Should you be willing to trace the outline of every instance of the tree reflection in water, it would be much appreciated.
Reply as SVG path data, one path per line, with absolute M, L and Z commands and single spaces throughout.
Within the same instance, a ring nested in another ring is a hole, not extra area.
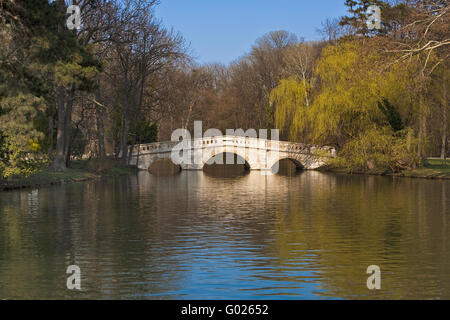
M 0 193 L 0 298 L 209 298 L 349 298 L 450 298 L 449 181 L 441 181 L 352 175 L 339 175 L 308 171 L 286 176 L 281 175 L 265 176 L 256 171 L 222 177 L 204 171 L 163 176 L 140 172 L 134 176 L 26 190 Z M 82 292 L 73 292 L 66 289 L 66 267 L 71 264 L 79 264 L 82 274 Z M 366 267 L 373 264 L 381 266 L 381 291 L 369 291 L 366 286 Z

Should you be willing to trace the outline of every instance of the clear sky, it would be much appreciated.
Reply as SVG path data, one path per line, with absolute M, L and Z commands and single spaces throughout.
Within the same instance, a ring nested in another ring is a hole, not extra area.
M 226 64 L 249 52 L 256 39 L 268 32 L 276 30 L 284 30 L 294 33 L 299 37 L 303 37 L 307 40 L 316 40 L 321 39 L 316 30 L 326 18 L 340 17 L 347 12 L 343 0 L 161 0 L 156 9 L 156 14 L 166 27 L 179 31 L 190 45 L 191 50 L 198 62 L 203 63 L 217 62 Z

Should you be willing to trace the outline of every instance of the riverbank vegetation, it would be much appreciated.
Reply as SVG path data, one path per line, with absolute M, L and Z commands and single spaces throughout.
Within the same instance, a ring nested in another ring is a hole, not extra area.
M 449 153 L 449 107 L 448 103 L 449 75 L 449 9 L 447 0 L 427 0 L 382 1 L 376 0 L 345 0 L 348 16 L 325 20 L 319 30 L 323 41 L 308 42 L 288 31 L 272 31 L 258 39 L 249 52 L 229 65 L 214 64 L 200 65 L 195 62 L 185 41 L 180 34 L 166 28 L 155 16 L 157 1 L 139 0 L 22 1 L 0 0 L 0 178 L 12 180 L 24 177 L 31 177 L 44 168 L 46 173 L 74 171 L 74 160 L 85 158 L 115 158 L 125 169 L 131 159 L 127 146 L 170 139 L 172 131 L 177 128 L 193 129 L 193 120 L 203 120 L 203 128 L 218 128 L 223 132 L 228 128 L 280 128 L 282 139 L 335 146 L 339 156 L 332 165 L 351 171 L 383 170 L 398 172 L 422 167 L 426 158 L 432 156 L 448 157 Z M 79 29 L 69 30 L 66 26 L 67 6 L 72 3 L 80 6 L 82 24 Z M 381 29 L 368 29 L 366 12 L 370 5 L 380 5 L 382 16 Z
M 447 160 L 441 159 L 427 159 L 422 167 L 414 169 L 409 170 L 405 170 L 399 173 L 395 174 L 395 175 L 399 176 L 417 178 L 440 179 L 450 179 L 450 160 L 446 159 Z
M 0 179 L 0 191 L 24 188 L 29 187 L 34 187 L 85 181 L 100 179 L 106 177 L 114 177 L 124 175 L 128 175 L 136 172 L 136 168 L 130 167 L 124 167 L 118 160 L 104 159 L 76 160 L 72 162 L 71 167 L 63 171 L 56 171 L 51 168 L 42 168 L 26 177 L 23 176 L 15 177 L 8 179 Z

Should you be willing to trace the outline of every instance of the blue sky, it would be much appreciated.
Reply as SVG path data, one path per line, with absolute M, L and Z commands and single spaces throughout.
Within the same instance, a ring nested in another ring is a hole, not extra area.
M 344 15 L 346 11 L 343 0 L 161 0 L 156 10 L 156 14 L 166 27 L 179 31 L 190 45 L 193 54 L 200 63 L 218 62 L 226 64 L 249 52 L 256 39 L 268 32 L 276 30 L 286 30 L 308 40 L 317 40 L 321 37 L 316 33 L 316 28 L 320 27 L 322 21 L 329 17 L 338 17 Z

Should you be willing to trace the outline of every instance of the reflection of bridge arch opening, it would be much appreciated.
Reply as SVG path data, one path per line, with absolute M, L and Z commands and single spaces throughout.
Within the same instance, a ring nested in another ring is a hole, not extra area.
M 171 175 L 178 174 L 181 170 L 181 166 L 179 165 L 174 164 L 171 159 L 165 158 L 157 158 L 149 165 L 148 170 L 152 175 Z
M 287 158 L 282 158 L 275 162 L 271 168 L 272 172 L 275 172 L 282 175 L 288 174 L 293 174 L 304 169 L 305 168 L 303 164 L 294 158 L 286 157 Z M 277 169 L 277 163 L 279 167 Z
M 232 172 L 244 172 L 250 170 L 251 168 L 250 164 L 240 155 L 232 152 L 220 152 L 213 155 L 204 163 L 203 170 L 209 172 L 213 170 L 227 171 Z

